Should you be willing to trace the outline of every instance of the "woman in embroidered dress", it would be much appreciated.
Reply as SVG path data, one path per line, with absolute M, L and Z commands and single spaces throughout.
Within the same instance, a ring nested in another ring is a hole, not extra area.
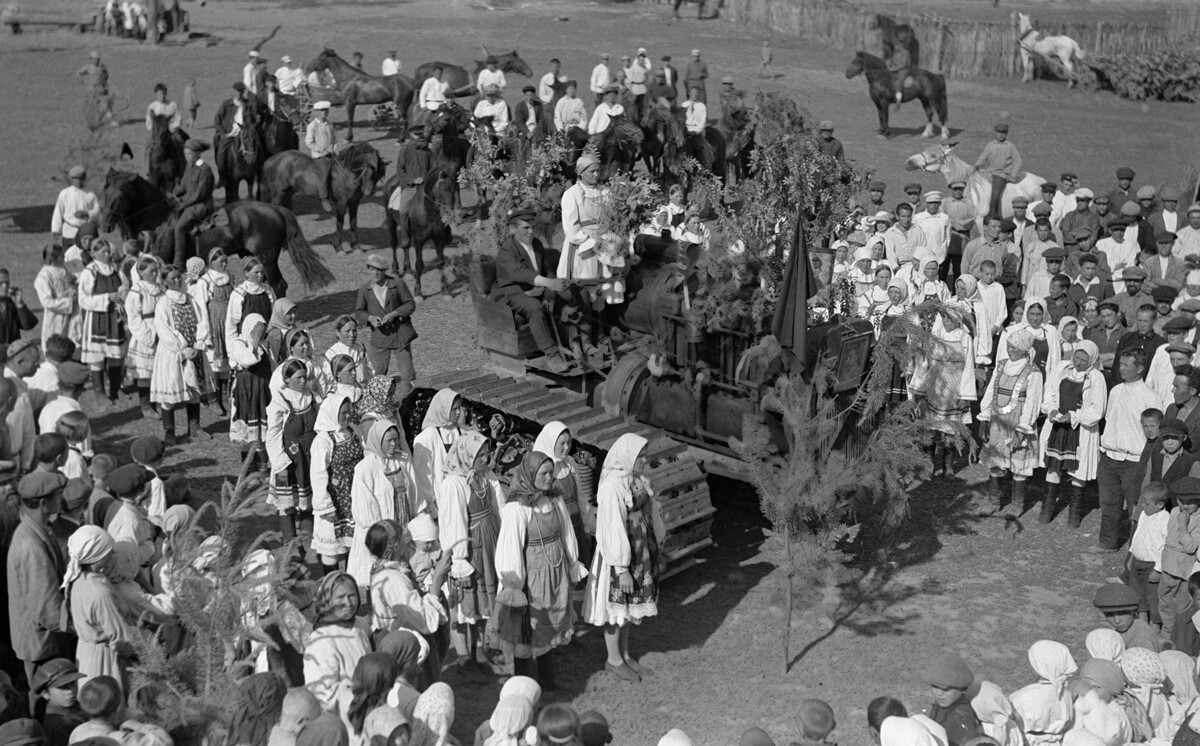
M 875 319 L 881 313 L 881 309 L 888 307 L 891 302 L 889 291 L 893 284 L 893 274 L 891 268 L 885 263 L 879 263 L 874 270 L 874 281 L 864 294 L 858 297 L 859 314 L 865 318 Z M 903 288 L 903 298 L 907 299 L 907 283 L 899 282 L 899 286 Z
M 348 712 L 352 696 L 350 679 L 359 659 L 370 652 L 370 642 L 366 631 L 355 623 L 361 602 L 357 581 L 347 573 L 338 571 L 326 575 L 318 586 L 314 602 L 316 617 L 311 634 L 305 639 L 303 668 L 305 685 L 314 695 L 326 711 Z
M 265 445 L 271 468 L 271 478 L 268 500 L 278 511 L 280 529 L 285 542 L 296 538 L 298 526 L 311 523 L 312 492 L 309 480 L 310 465 L 309 458 L 315 434 L 314 426 L 317 418 L 317 405 L 311 394 L 307 364 L 301 359 L 289 359 L 281 365 L 283 388 L 273 391 L 267 409 L 267 427 L 265 435 Z
M 351 357 L 347 355 L 335 355 L 328 365 L 329 373 L 332 377 L 328 380 L 329 388 L 326 393 L 329 395 L 340 394 L 348 398 L 355 406 L 363 397 L 364 392 L 363 387 L 359 385 L 357 377 L 357 366 Z
M 1002 333 L 997 347 L 996 366 L 1000 366 L 1007 358 L 1006 338 L 1017 330 L 1022 329 L 1029 331 L 1031 335 L 1033 360 L 1038 367 L 1039 373 L 1045 378 L 1049 372 L 1057 369 L 1062 359 L 1062 347 L 1058 332 L 1054 326 L 1044 323 L 1048 318 L 1045 302 L 1035 299 L 1029 299 L 1025 303 L 1024 311 L 1020 318 L 1024 320 L 1012 325 Z
M 375 376 L 364 347 L 357 339 L 358 324 L 353 315 L 343 314 L 335 320 L 334 330 L 338 340 L 325 351 L 324 356 L 326 362 L 327 374 L 332 377 L 329 366 L 337 355 L 347 355 L 355 362 L 358 385 L 365 385 Z
M 362 459 L 364 454 L 362 444 L 351 424 L 354 405 L 344 394 L 334 393 L 321 402 L 314 428 L 316 435 L 313 441 L 310 459 L 310 477 L 313 494 L 312 500 L 314 520 L 312 548 L 320 556 L 323 569 L 328 572 L 334 569 L 345 569 L 347 556 L 351 548 L 354 526 L 351 505 L 351 491 L 355 467 Z
M 232 290 L 228 301 L 224 327 L 227 349 L 232 348 L 234 340 L 246 330 L 242 329 L 244 318 L 252 314 L 258 314 L 265 320 L 270 318 L 276 298 L 272 289 L 264 284 L 265 274 L 262 264 L 258 259 L 251 257 L 243 261 L 243 281 Z
M 78 290 L 75 277 L 64 265 L 64 253 L 62 247 L 54 243 L 45 245 L 42 252 L 43 264 L 34 281 L 34 288 L 43 310 L 41 333 L 43 352 L 47 340 L 55 334 L 66 336 L 78 345 L 81 341 L 78 299 Z
M 1078 528 L 1082 519 L 1082 493 L 1085 483 L 1096 478 L 1099 459 L 1099 424 L 1107 405 L 1107 384 L 1099 365 L 1100 355 L 1098 346 L 1093 341 L 1085 340 L 1076 344 L 1072 355 L 1051 372 L 1046 383 L 1041 410 L 1047 416 L 1041 431 L 1041 448 L 1044 455 L 1047 487 L 1039 519 L 1044 524 L 1052 520 L 1058 490 L 1064 474 L 1071 478 L 1069 525 Z
M 347 570 L 364 589 L 370 586 L 370 573 L 373 562 L 366 545 L 366 534 L 373 525 L 382 520 L 396 520 L 405 524 L 425 508 L 418 498 L 411 460 L 401 445 L 404 440 L 402 429 L 399 424 L 386 420 L 377 420 L 371 427 L 365 440 L 363 459 L 354 467 L 351 491 L 351 507 L 354 529 Z
M 211 437 L 200 427 L 200 400 L 207 390 L 208 376 L 205 365 L 206 361 L 201 351 L 207 345 L 210 332 L 207 315 L 198 302 L 183 290 L 183 275 L 176 267 L 166 270 L 166 293 L 157 304 L 154 321 L 158 342 L 151 379 L 150 400 L 159 406 L 164 429 L 164 442 L 169 445 L 175 443 L 175 413 L 180 405 L 184 405 L 188 427 L 186 435 L 207 439 Z
M 658 587 L 662 567 L 658 541 L 653 525 L 652 508 L 653 493 L 645 472 L 647 439 L 628 432 L 614 443 L 605 460 L 598 489 L 597 542 L 583 607 L 583 618 L 591 625 L 604 627 L 607 652 L 606 670 L 625 680 L 637 682 L 646 671 L 631 655 L 629 649 L 630 626 L 657 614 Z
M 478 645 L 486 620 L 490 617 L 498 588 L 495 562 L 496 544 L 500 526 L 499 511 L 505 500 L 503 489 L 489 467 L 490 444 L 483 435 L 474 431 L 464 431 L 455 440 L 446 463 L 446 471 L 438 489 L 439 541 L 442 549 L 452 555 L 451 578 L 461 595 L 452 612 L 452 640 L 459 657 L 459 667 L 478 668 L 478 664 L 488 662 Z
M 871 318 L 876 330 L 876 338 L 878 339 L 888 332 L 909 309 L 908 296 L 908 283 L 898 277 L 891 279 L 887 289 L 887 299 L 885 303 L 875 305 Z M 891 382 L 888 394 L 888 401 L 894 403 L 903 402 L 909 400 L 908 381 L 910 374 L 909 366 L 902 360 L 897 359 L 892 362 Z
M 135 382 L 143 417 L 147 419 L 154 417 L 154 411 L 151 402 L 150 392 L 157 342 L 155 314 L 158 303 L 163 293 L 160 274 L 161 264 L 157 257 L 143 254 L 136 264 L 135 275 L 125 301 L 125 311 L 130 339 L 126 367 L 128 377 Z
M 295 303 L 287 298 L 278 298 L 273 305 L 266 338 L 266 344 L 268 351 L 276 365 L 287 359 L 288 355 L 286 340 L 289 333 L 296 328 L 297 309 Z
M 207 269 L 191 287 L 189 291 L 199 304 L 206 318 L 210 332 L 205 352 L 215 384 L 215 400 L 223 417 L 227 415 L 226 401 L 229 395 L 231 375 L 225 329 L 229 303 L 233 288 L 230 276 L 227 271 L 228 259 L 222 248 L 214 248 L 209 252 Z
M 448 619 L 447 609 L 439 597 L 441 588 L 449 571 L 450 562 L 448 556 L 435 567 L 431 582 L 433 592 L 425 593 L 416 579 L 408 560 L 415 550 L 412 538 L 407 529 L 395 520 L 382 520 L 368 530 L 365 542 L 373 561 L 370 579 L 370 592 L 373 633 L 388 633 L 398 630 L 409 630 L 430 639 Z
M 974 356 L 976 365 L 985 366 L 990 364 L 993 351 L 994 330 L 998 327 L 999 321 L 990 319 L 986 305 L 978 289 L 978 281 L 974 276 L 967 274 L 959 277 L 955 282 L 956 294 L 954 300 L 958 305 L 971 308 L 970 314 L 964 314 L 964 321 L 969 327 L 974 339 Z M 975 388 L 978 394 L 979 384 L 984 382 L 978 381 Z
M 431 506 L 431 513 L 436 520 L 438 516 L 438 499 L 440 485 L 445 471 L 448 455 L 456 439 L 464 432 L 462 428 L 462 406 L 460 397 L 452 389 L 440 389 L 431 400 L 422 423 L 422 429 L 413 442 L 413 462 L 417 477 L 418 493 L 423 501 Z
M 1005 335 L 1005 360 L 999 362 L 983 396 L 979 420 L 989 423 L 988 438 L 981 451 L 980 461 L 990 469 L 989 494 L 998 505 L 1001 501 L 1000 480 L 1007 472 L 1012 474 L 1012 503 L 1019 506 L 1023 505 L 1025 481 L 1041 463 L 1035 428 L 1043 396 L 1043 377 L 1033 360 L 1034 336 L 1029 329 L 1019 328 Z
M 594 540 L 595 522 L 595 505 L 580 502 L 580 494 L 590 494 L 594 496 L 593 484 L 583 485 L 579 466 L 571 456 L 573 441 L 570 431 L 563 422 L 553 421 L 544 426 L 535 440 L 532 450 L 546 454 L 554 460 L 554 475 L 556 494 L 561 498 L 567 509 L 577 545 L 579 558 L 585 565 L 591 561 Z M 594 474 L 589 469 L 588 478 Z
M 81 360 L 91 371 L 93 390 L 98 398 L 105 390 L 105 379 L 107 373 L 107 392 L 110 403 L 116 404 L 122 379 L 122 368 L 128 337 L 120 275 L 112 261 L 112 247 L 106 240 L 98 239 L 91 243 L 92 260 L 79 275 L 79 305 L 83 312 Z
M 299 360 L 305 363 L 308 386 L 307 391 L 318 405 L 325 398 L 327 387 L 325 383 L 326 378 L 320 361 L 314 359 L 312 352 L 312 339 L 310 333 L 304 329 L 296 328 L 287 333 L 283 346 L 284 356 L 283 360 Z M 273 372 L 269 386 L 273 396 L 284 386 L 281 364 Z
M 231 394 L 232 405 L 231 412 L 230 440 L 241 445 L 242 461 L 246 458 L 248 452 L 253 449 L 257 458 L 262 448 L 263 435 L 267 424 L 267 407 L 271 399 L 269 383 L 271 373 L 270 358 L 263 344 L 266 327 L 265 319 L 259 313 L 250 313 L 241 322 L 243 331 L 229 347 L 230 360 L 235 372 Z
M 938 309 L 940 323 L 935 324 L 928 356 L 921 356 L 915 366 L 909 390 L 926 417 L 939 432 L 935 437 L 933 447 L 933 470 L 935 474 L 940 469 L 944 475 L 948 474 L 947 451 L 943 435 L 954 435 L 971 422 L 971 403 L 978 399 L 975 384 L 974 341 L 963 322 L 964 308 L 947 304 Z
M 493 617 L 491 630 L 499 648 L 514 661 L 514 675 L 534 677 L 545 691 L 556 690 L 551 651 L 571 641 L 576 617 L 572 600 L 573 585 L 586 576 L 587 571 L 578 559 L 578 550 L 567 509 L 557 491 L 554 459 L 536 449 L 526 455 L 514 474 L 506 502 L 501 512 L 501 525 L 496 554 L 496 570 L 500 581 L 497 616 Z M 520 621 L 528 618 L 528 627 Z

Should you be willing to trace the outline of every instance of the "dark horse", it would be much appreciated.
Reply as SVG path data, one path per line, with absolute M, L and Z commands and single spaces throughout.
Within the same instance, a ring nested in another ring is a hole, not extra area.
M 152 124 L 146 153 L 147 165 L 147 174 L 150 180 L 157 188 L 165 193 L 171 193 L 182 177 L 185 166 L 184 156 L 180 137 L 169 129 L 170 117 L 161 115 L 153 115 Z
M 384 176 L 387 163 L 373 146 L 360 142 L 336 154 L 332 168 L 330 196 L 334 209 L 336 235 L 334 244 L 337 249 L 346 251 L 359 250 L 357 215 L 362 198 L 374 195 L 378 183 Z M 274 155 L 264 164 L 261 188 L 262 197 L 264 201 L 291 209 L 293 195 L 300 194 L 316 199 L 319 195 L 316 169 L 310 156 L 297 150 L 291 150 Z M 343 220 L 349 215 L 349 241 L 343 233 Z
M 472 142 L 465 135 L 471 123 L 471 114 L 462 106 L 454 102 L 448 102 L 432 114 L 424 129 L 424 138 L 430 149 L 431 170 L 441 170 L 454 181 L 453 200 L 453 208 L 457 213 L 461 208 L 461 197 L 458 185 L 458 175 L 466 166 Z
M 411 269 L 415 269 L 417 295 L 424 296 L 421 280 L 425 269 L 423 252 L 426 242 L 433 242 L 442 278 L 443 293 L 447 287 L 445 272 L 446 265 L 444 253 L 446 245 L 453 240 L 453 234 L 443 215 L 453 209 L 453 195 L 457 187 L 457 181 L 440 169 L 434 169 L 426 177 L 417 194 L 410 199 L 404 214 L 390 208 L 386 209 L 386 226 L 389 234 L 393 256 L 393 265 L 400 274 L 408 274 Z M 389 197 L 398 184 L 394 175 L 385 185 L 384 190 Z M 403 266 L 398 260 L 397 249 L 404 249 Z M 410 247 L 415 252 L 414 262 L 410 264 L 408 254 Z
M 147 231 L 153 230 L 164 224 L 172 216 L 173 206 L 164 193 L 148 180 L 138 174 L 110 168 L 107 173 L 101 199 L 100 227 L 103 232 L 118 231 L 125 240 Z
M 911 65 L 914 69 L 919 66 L 920 45 L 910 24 L 900 23 L 886 15 L 876 13 L 871 27 L 881 29 L 881 43 L 884 60 L 890 59 L 897 47 L 908 49 Z
M 293 96 L 276 91 L 275 95 L 277 112 L 267 113 L 261 117 L 261 127 L 262 141 L 267 157 L 291 150 L 298 150 L 300 146 L 299 132 L 305 128 L 306 124 L 299 99 Z
M 486 68 L 486 64 L 482 61 L 475 61 L 473 73 L 469 74 L 464 67 L 439 61 L 424 63 L 415 71 L 414 78 L 422 83 L 431 76 L 434 67 L 442 67 L 443 71 L 442 80 L 448 84 L 450 89 L 459 89 L 476 84 L 479 72 Z M 532 78 L 533 72 L 529 64 L 515 50 L 510 53 L 496 55 L 498 68 L 506 74 L 515 73 Z
M 333 75 L 347 111 L 348 121 L 347 139 L 353 142 L 354 136 L 353 130 L 355 111 L 358 105 L 380 104 L 390 102 L 394 104 L 396 113 L 400 121 L 399 137 L 403 139 L 406 134 L 408 123 L 407 114 L 415 93 L 415 85 L 413 79 L 403 75 L 381 76 L 368 75 L 338 56 L 334 50 L 326 48 L 306 67 L 306 72 L 329 70 Z
M 266 281 L 281 298 L 286 295 L 288 284 L 281 274 L 278 263 L 281 252 L 286 248 L 306 288 L 311 290 L 325 287 L 335 279 L 306 240 L 293 213 L 285 208 L 256 201 L 246 200 L 220 209 L 228 216 L 227 225 L 217 226 L 203 225 L 196 239 L 198 255 L 205 257 L 212 248 L 220 247 L 229 255 L 256 257 L 262 262 Z M 173 232 L 170 224 L 163 224 L 153 235 L 149 249 L 169 263 L 173 260 Z
M 895 102 L 893 75 L 881 59 L 865 52 L 859 51 L 845 73 L 848 79 L 863 73 L 867 80 L 869 94 L 877 110 L 880 124 L 879 137 L 890 136 L 889 121 L 889 105 Z M 940 121 L 941 140 L 949 138 L 947 92 L 944 76 L 923 70 L 916 70 L 912 75 L 913 85 L 904 88 L 903 101 L 919 99 L 924 109 L 928 121 L 921 137 L 933 137 L 935 133 L 934 114 Z
M 606 181 L 616 174 L 631 172 L 636 164 L 644 137 L 641 127 L 633 123 L 623 114 L 611 118 L 609 125 L 604 131 L 592 137 L 591 141 L 595 144 L 601 162 L 600 179 Z
M 215 159 L 220 177 L 220 183 L 225 188 L 225 203 L 230 204 L 241 199 L 241 185 L 244 181 L 247 186 L 247 199 L 254 199 L 256 195 L 256 186 L 261 178 L 263 165 L 266 157 L 262 140 L 261 123 L 256 121 L 249 125 L 242 127 L 238 134 L 231 137 L 223 138 L 218 148 Z
M 723 185 L 727 167 L 727 145 L 725 137 L 717 127 L 706 126 L 703 136 L 687 133 L 685 125 L 685 112 L 682 107 L 675 107 L 668 111 L 664 107 L 653 106 L 653 113 L 647 112 L 647 120 L 652 128 L 661 133 L 662 151 L 662 173 L 664 184 L 680 183 L 690 190 L 689 175 L 684 164 L 684 158 L 692 158 L 704 170 L 718 177 Z

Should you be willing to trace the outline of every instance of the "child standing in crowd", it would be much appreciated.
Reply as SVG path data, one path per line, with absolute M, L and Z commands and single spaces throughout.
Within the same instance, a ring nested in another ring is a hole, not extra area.
M 1200 503 L 1200 479 L 1193 477 L 1184 477 L 1171 484 L 1170 489 L 1176 505 L 1171 512 L 1161 562 L 1161 573 L 1159 585 L 1159 613 L 1164 630 L 1173 630 L 1176 616 L 1187 603 L 1187 581 L 1197 560 L 1197 553 L 1200 549 L 1200 513 L 1196 510 Z
M 163 292 L 159 279 L 160 264 L 155 256 L 145 255 L 136 262 L 136 272 L 125 300 L 125 316 L 127 320 L 130 338 L 127 364 L 129 377 L 135 381 L 143 417 L 148 420 L 155 416 L 151 402 L 151 379 L 153 374 L 157 340 L 155 319 L 158 302 Z
M 298 359 L 290 359 L 281 365 L 282 371 L 283 387 L 273 393 L 266 408 L 267 424 L 264 441 L 271 468 L 270 502 L 277 509 L 283 541 L 290 542 L 302 532 L 311 540 L 312 494 L 310 478 L 311 451 L 316 433 L 317 405 L 309 391 L 309 375 L 306 363 Z
M 1130 543 L 1123 580 L 1137 591 L 1140 599 L 1138 612 L 1143 619 L 1158 627 L 1162 624 L 1158 607 L 1159 584 L 1161 575 L 1161 564 L 1170 515 L 1169 511 L 1164 509 L 1169 497 L 1167 486 L 1157 480 L 1143 486 L 1139 502 L 1140 515 Z
M 232 422 L 230 428 L 230 440 L 240 445 L 243 463 L 252 448 L 256 458 L 261 450 L 267 424 L 267 406 L 270 401 L 269 383 L 271 372 L 270 357 L 263 342 L 266 331 L 266 323 L 264 317 L 255 312 L 247 315 L 241 323 L 242 330 L 229 346 L 230 359 L 235 371 L 232 392 Z
M 1156 652 L 1160 650 L 1160 643 L 1156 631 L 1145 621 L 1137 617 L 1140 600 L 1137 591 L 1123 584 L 1109 583 L 1100 587 L 1094 595 L 1093 603 L 1103 614 L 1108 624 L 1120 634 L 1126 648 L 1143 647 Z

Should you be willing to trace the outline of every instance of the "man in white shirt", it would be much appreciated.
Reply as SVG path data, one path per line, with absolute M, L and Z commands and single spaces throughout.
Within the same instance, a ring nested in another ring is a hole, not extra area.
M 177 103 L 168 99 L 168 87 L 161 82 L 154 85 L 155 100 L 148 105 L 146 113 L 146 125 L 147 131 L 152 131 L 155 116 L 162 116 L 168 118 L 168 128 L 171 133 L 177 133 L 181 125 L 181 117 Z
M 1123 268 L 1136 266 L 1138 262 L 1139 248 L 1136 242 L 1128 239 L 1127 234 L 1127 225 L 1124 220 L 1118 218 L 1109 224 L 1109 236 L 1102 239 L 1096 243 L 1095 250 L 1104 254 L 1113 279 L 1113 289 L 1115 294 L 1119 294 L 1125 291 L 1125 284 L 1122 278 Z
M 1021 195 L 1019 195 L 1012 200 L 1013 215 L 1011 219 L 1015 226 L 1013 242 L 1019 251 L 1023 248 L 1023 241 L 1027 231 L 1032 225 L 1032 221 L 1029 220 L 1027 211 L 1029 203 L 1029 199 Z
M 34 443 L 37 433 L 31 399 L 28 393 L 28 387 L 24 380 L 35 372 L 40 361 L 40 352 L 37 340 L 30 338 L 13 341 L 8 347 L 8 358 L 4 365 L 4 377 L 13 382 L 17 390 L 16 401 L 6 418 L 11 451 L 20 471 L 26 471 L 34 465 Z
M 630 90 L 634 97 L 637 118 L 640 121 L 645 112 L 646 100 L 646 95 L 648 91 L 647 83 L 650 72 L 651 64 L 646 55 L 646 50 L 642 47 L 638 52 L 638 56 L 627 70 L 626 77 Z
M 576 94 L 577 90 L 577 82 L 569 79 L 566 83 L 566 90 L 564 96 L 555 104 L 554 118 L 555 131 L 567 133 L 573 128 L 583 129 L 587 127 L 588 117 L 585 104 Z
M 610 85 L 603 93 L 603 99 L 597 106 L 588 124 L 588 136 L 596 136 L 606 131 L 610 126 L 612 117 L 624 114 L 624 108 L 617 101 L 619 91 L 617 85 Z
M 602 61 L 594 67 L 591 76 L 589 88 L 594 95 L 594 100 L 597 105 L 601 103 L 604 98 L 605 91 L 612 82 L 612 77 L 608 65 L 610 58 L 609 53 L 602 53 L 600 57 Z
M 921 244 L 921 229 L 913 226 L 913 211 L 911 206 L 906 203 L 901 203 L 896 210 L 896 222 L 884 234 L 885 258 L 897 271 L 902 268 L 912 260 L 915 248 Z
M 707 109 L 706 104 L 700 101 L 701 91 L 698 87 L 693 87 L 688 91 L 689 97 L 683 106 L 685 113 L 685 127 L 688 135 L 703 135 L 707 124 Z
M 477 120 L 489 117 L 491 118 L 490 126 L 494 137 L 497 138 L 503 135 L 509 123 L 509 111 L 506 102 L 500 98 L 500 88 L 494 84 L 489 84 L 483 90 L 485 97 L 476 104 L 473 115 Z
M 924 194 L 925 209 L 913 216 L 913 223 L 920 228 L 925 247 L 930 250 L 940 265 L 944 263 L 948 254 L 950 235 L 950 217 L 941 210 L 943 197 L 940 191 L 930 191 Z
M 546 104 L 550 104 L 554 99 L 555 94 L 554 87 L 556 83 L 562 84 L 567 82 L 567 77 L 561 73 L 561 63 L 559 59 L 555 58 L 550 60 L 550 70 L 540 78 L 538 89 L 538 96 L 541 101 Z
M 402 64 L 398 58 L 398 52 L 392 49 L 383 60 L 381 64 L 381 74 L 385 76 L 397 75 L 402 73 Z
M 256 74 L 257 62 L 259 54 L 257 50 L 250 50 L 248 55 L 249 59 L 243 69 L 243 75 L 242 82 L 251 93 L 256 93 Z
M 281 58 L 282 65 L 275 71 L 276 83 L 279 92 L 288 95 L 295 95 L 304 79 L 304 74 L 301 68 L 295 64 L 291 56 L 285 55 Z
M 71 184 L 59 193 L 52 215 L 50 230 L 57 242 L 67 244 L 73 243 L 80 226 L 96 218 L 101 210 L 95 194 L 84 188 L 87 176 L 86 171 L 82 165 L 75 165 L 69 170 L 68 177 Z
M 1184 259 L 1191 255 L 1200 255 L 1200 201 L 1190 206 L 1187 213 L 1188 224 L 1176 231 L 1177 239 L 1173 249 L 1177 257 Z
M 506 80 L 504 72 L 498 69 L 498 59 L 493 55 L 489 55 L 485 61 L 485 69 L 481 70 L 477 77 L 476 86 L 481 93 L 489 86 L 495 86 L 500 94 L 506 89 Z
M 437 111 L 447 100 L 445 95 L 448 88 L 448 83 L 442 80 L 444 72 L 442 66 L 436 66 L 432 69 L 430 77 L 425 80 L 419 93 L 419 107 L 430 112 Z
M 337 150 L 337 139 L 335 130 L 327 120 L 331 105 L 329 101 L 318 101 L 313 105 L 312 118 L 306 130 L 305 142 L 318 172 L 319 195 L 324 210 L 331 212 L 332 206 L 329 196 L 329 182 L 334 156 Z
M 1145 352 L 1137 347 L 1124 349 L 1116 363 L 1122 382 L 1113 388 L 1109 394 L 1104 420 L 1105 424 L 1100 443 L 1101 452 L 1097 478 L 1101 516 L 1098 546 L 1087 549 L 1088 553 L 1112 553 L 1118 549 L 1120 528 L 1127 506 L 1132 506 L 1138 495 L 1137 474 L 1139 460 L 1147 441 L 1141 422 L 1142 413 L 1149 409 L 1163 409 L 1166 404 L 1142 378 L 1147 362 Z

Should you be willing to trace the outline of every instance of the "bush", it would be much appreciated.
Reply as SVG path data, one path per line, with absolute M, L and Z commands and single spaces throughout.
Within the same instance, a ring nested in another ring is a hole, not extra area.
M 1169 102 L 1200 102 L 1200 51 L 1189 50 L 1185 51 L 1163 51 L 1150 54 L 1123 54 L 1094 64 L 1102 86 L 1111 88 L 1120 97 L 1135 100 L 1159 100 Z

